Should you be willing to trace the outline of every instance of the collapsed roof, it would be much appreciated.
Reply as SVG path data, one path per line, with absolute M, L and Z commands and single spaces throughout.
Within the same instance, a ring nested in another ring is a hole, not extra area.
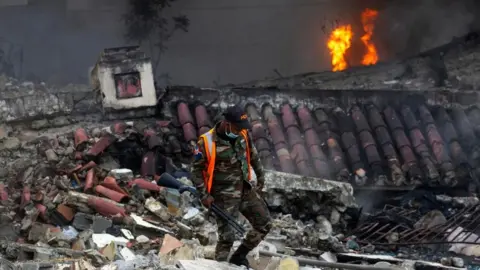
M 157 119 L 170 120 L 173 128 L 181 132 L 181 136 L 166 137 L 165 143 L 172 143 L 173 152 L 184 152 L 184 161 L 188 161 L 189 147 L 198 135 L 210 128 L 221 116 L 221 111 L 230 105 L 239 104 L 245 107 L 253 124 L 252 136 L 266 167 L 280 171 L 349 182 L 359 186 L 411 186 L 422 184 L 433 186 L 460 186 L 472 189 L 476 186 L 477 178 L 475 172 L 480 166 L 479 151 L 476 143 L 480 134 L 480 110 L 477 106 L 478 99 L 475 73 L 479 36 L 472 33 L 449 44 L 404 61 L 350 69 L 345 72 L 308 74 L 268 81 L 261 81 L 218 89 L 203 89 L 192 87 L 173 87 L 157 93 L 158 101 L 156 112 L 150 108 L 112 112 L 92 112 L 92 103 L 98 102 L 98 97 L 89 93 L 89 87 L 69 86 L 68 91 L 48 88 L 42 85 L 8 83 L 7 91 L 1 93 L 3 108 L 1 114 L 4 121 L 16 123 L 31 119 L 50 118 L 50 123 L 58 123 L 54 119 L 68 114 L 71 121 L 90 119 L 114 119 L 146 117 L 154 114 Z M 142 66 L 149 60 L 134 47 L 128 47 L 128 57 L 120 59 L 122 69 L 129 70 L 128 58 L 134 55 L 141 54 Z M 108 67 L 117 62 L 112 54 Z M 439 71 L 433 63 L 445 63 Z M 116 55 L 123 50 L 116 48 Z

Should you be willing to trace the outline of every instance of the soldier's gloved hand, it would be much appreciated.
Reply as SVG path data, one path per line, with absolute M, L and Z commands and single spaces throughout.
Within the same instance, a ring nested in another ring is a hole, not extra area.
M 256 188 L 255 188 L 258 194 L 263 195 L 264 182 L 259 181 L 257 184 Z
M 178 190 L 180 194 L 181 194 L 186 191 L 188 191 L 193 194 L 195 194 L 197 192 L 196 188 L 195 188 L 191 186 L 183 185 L 185 186 L 181 186 Z
M 207 194 L 205 195 L 201 198 L 201 202 L 206 208 L 210 208 L 213 202 L 214 202 L 214 198 L 211 195 Z

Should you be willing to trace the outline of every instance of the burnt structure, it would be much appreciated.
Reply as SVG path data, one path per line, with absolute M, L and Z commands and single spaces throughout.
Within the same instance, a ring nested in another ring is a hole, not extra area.
M 91 83 L 97 92 L 97 97 L 101 102 L 104 111 L 119 110 L 130 110 L 147 109 L 156 106 L 157 97 L 152 70 L 152 65 L 149 57 L 136 46 L 127 47 L 109 48 L 104 50 L 101 54 L 95 66 L 90 73 L 90 77 Z

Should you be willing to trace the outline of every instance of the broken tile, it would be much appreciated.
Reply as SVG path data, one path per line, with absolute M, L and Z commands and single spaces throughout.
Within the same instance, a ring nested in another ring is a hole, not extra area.
M 168 234 L 167 233 L 164 237 L 162 245 L 160 249 L 159 254 L 167 254 L 173 250 L 182 246 L 183 246 L 183 243 L 174 237 Z

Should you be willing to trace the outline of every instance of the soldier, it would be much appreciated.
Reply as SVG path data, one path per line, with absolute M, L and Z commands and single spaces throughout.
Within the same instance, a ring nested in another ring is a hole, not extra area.
M 237 217 L 239 212 L 245 216 L 253 227 L 247 234 L 239 248 L 234 252 L 230 259 L 230 263 L 249 267 L 246 255 L 262 241 L 271 228 L 271 219 L 267 206 L 260 195 L 264 184 L 264 171 L 256 149 L 246 130 L 250 128 L 250 124 L 244 110 L 237 106 L 232 106 L 224 114 L 224 120 L 218 123 L 211 130 L 200 136 L 194 151 L 194 160 L 192 168 L 192 177 L 198 191 L 203 195 L 201 199 L 203 205 L 209 207 L 213 202 L 233 217 Z M 216 261 L 226 261 L 235 238 L 235 231 L 222 219 L 217 217 L 217 221 L 219 237 L 215 252 Z M 256 177 L 256 184 L 254 176 L 253 171 Z

